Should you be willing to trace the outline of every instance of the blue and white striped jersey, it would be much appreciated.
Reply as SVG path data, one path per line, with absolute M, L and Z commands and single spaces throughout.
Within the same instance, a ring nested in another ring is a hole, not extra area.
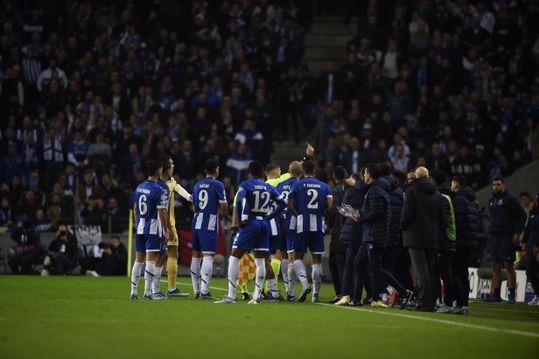
M 324 232 L 325 222 L 324 217 L 326 206 L 326 199 L 332 196 L 332 192 L 328 185 L 314 178 L 305 178 L 298 181 L 294 184 L 288 198 L 293 198 L 297 214 L 296 223 L 296 233 L 309 232 Z
M 138 185 L 134 193 L 134 205 L 136 206 L 137 222 L 137 234 L 142 235 L 154 235 L 163 236 L 163 228 L 158 215 L 158 209 L 167 209 L 167 202 L 169 198 L 169 191 L 159 185 L 156 181 L 147 180 Z
M 193 203 L 195 207 L 195 212 L 193 220 L 193 229 L 197 230 L 218 231 L 218 225 L 219 205 L 227 203 L 226 198 L 225 189 L 223 183 L 213 178 L 205 178 L 195 183 L 193 190 Z
M 291 191 L 293 186 L 298 180 L 297 178 L 290 178 L 280 183 L 277 187 L 277 191 L 283 196 L 283 198 L 287 203 Z M 290 214 L 285 207 L 284 213 L 285 217 L 285 226 L 287 229 L 296 230 L 296 218 Z
M 284 201 L 277 191 L 276 188 L 259 179 L 249 179 L 241 183 L 236 199 L 236 208 L 238 217 L 241 221 L 256 220 L 263 220 L 272 210 L 272 200 L 278 203 L 276 211 L 283 209 L 279 207 L 279 201 L 284 208 Z

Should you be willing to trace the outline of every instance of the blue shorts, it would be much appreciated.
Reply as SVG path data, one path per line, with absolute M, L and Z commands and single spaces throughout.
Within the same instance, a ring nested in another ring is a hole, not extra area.
M 218 233 L 216 231 L 198 230 L 194 229 L 192 233 L 192 249 L 195 251 L 204 253 L 213 254 L 216 252 L 216 246 L 218 237 Z
M 302 253 L 306 253 L 308 248 L 312 254 L 320 254 L 324 253 L 324 233 L 317 231 L 312 232 L 307 232 L 297 233 L 293 241 L 293 248 L 294 252 Z
M 157 235 L 144 235 L 136 234 L 136 251 L 144 253 L 147 252 L 165 252 L 166 248 L 163 242 L 163 238 L 162 238 Z
M 295 230 L 288 230 L 285 236 L 285 243 L 287 252 L 290 253 L 294 252 L 294 243 L 295 239 L 297 236 L 297 234 Z
M 268 251 L 270 247 L 269 242 L 269 224 L 264 220 L 250 220 L 245 225 L 241 226 L 233 242 L 232 248 L 236 248 L 249 251 Z

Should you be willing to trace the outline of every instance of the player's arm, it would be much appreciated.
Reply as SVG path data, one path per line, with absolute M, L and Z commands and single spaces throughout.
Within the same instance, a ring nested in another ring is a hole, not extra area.
M 133 206 L 133 210 L 134 222 L 135 224 L 138 223 L 137 210 L 137 206 L 135 202 Z
M 329 219 L 330 216 L 332 216 L 333 204 L 333 197 L 331 193 L 329 193 L 326 197 L 325 202 L 326 200 L 326 215 Z
M 291 197 L 288 198 L 287 208 L 290 214 L 294 216 L 297 216 L 297 212 L 295 206 L 295 199 Z
M 169 241 L 171 238 L 171 234 L 170 225 L 168 221 L 168 214 L 166 209 L 164 208 L 158 208 L 158 212 L 159 218 L 162 224 L 166 241 Z
M 193 202 L 193 196 L 179 184 L 177 183 L 176 183 L 173 190 L 179 195 L 185 199 L 190 202 Z
M 221 182 L 221 187 L 219 191 L 217 192 L 218 196 L 219 206 L 219 213 L 221 217 L 225 217 L 227 215 L 228 211 L 228 206 L 226 198 L 226 194 L 224 186 Z
M 287 207 L 287 203 L 284 199 L 284 195 L 283 194 L 279 194 L 277 190 L 273 188 L 270 192 L 270 194 L 272 198 L 275 202 L 277 206 L 276 207 L 274 211 L 270 213 L 266 216 L 266 219 L 271 219 L 275 217 L 280 213 Z

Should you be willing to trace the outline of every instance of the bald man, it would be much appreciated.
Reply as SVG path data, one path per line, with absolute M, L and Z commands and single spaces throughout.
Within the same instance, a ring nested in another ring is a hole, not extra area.
M 418 294 L 418 303 L 416 308 L 406 308 L 412 310 L 435 311 L 436 288 L 435 283 L 435 266 L 437 230 L 439 225 L 443 225 L 447 222 L 442 205 L 442 197 L 430 179 L 428 170 L 424 167 L 418 167 L 415 171 L 415 178 L 405 192 L 401 223 L 404 247 L 408 248 L 414 272 L 417 278 Z

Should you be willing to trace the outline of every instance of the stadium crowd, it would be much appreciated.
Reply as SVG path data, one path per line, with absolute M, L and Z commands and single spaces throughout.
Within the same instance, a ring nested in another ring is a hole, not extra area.
M 539 8 L 535 2 L 498 1 L 394 2 L 372 0 L 351 5 L 359 20 L 359 28 L 347 48 L 344 66 L 328 63 L 326 71 L 315 78 L 303 61 L 304 37 L 312 23 L 309 1 L 223 1 L 215 4 L 203 1 L 162 2 L 158 1 L 91 2 L 83 1 L 53 2 L 45 9 L 30 8 L 24 3 L 9 0 L 2 2 L 0 40 L 0 156 L 0 224 L 13 231 L 20 222 L 30 223 L 39 232 L 54 231 L 67 222 L 98 225 L 117 233 L 126 227 L 132 189 L 148 176 L 143 167 L 148 159 L 170 154 L 176 164 L 176 181 L 188 188 L 203 175 L 206 159 L 218 159 L 227 196 L 230 203 L 238 185 L 247 175 L 248 164 L 255 159 L 267 164 L 274 144 L 288 139 L 296 142 L 313 127 L 312 136 L 320 146 L 320 177 L 333 185 L 334 166 L 342 165 L 348 173 L 358 173 L 369 162 L 383 163 L 403 173 L 423 165 L 475 190 L 539 157 L 537 61 L 539 57 Z M 188 227 L 192 215 L 185 202 L 177 201 L 177 225 Z

